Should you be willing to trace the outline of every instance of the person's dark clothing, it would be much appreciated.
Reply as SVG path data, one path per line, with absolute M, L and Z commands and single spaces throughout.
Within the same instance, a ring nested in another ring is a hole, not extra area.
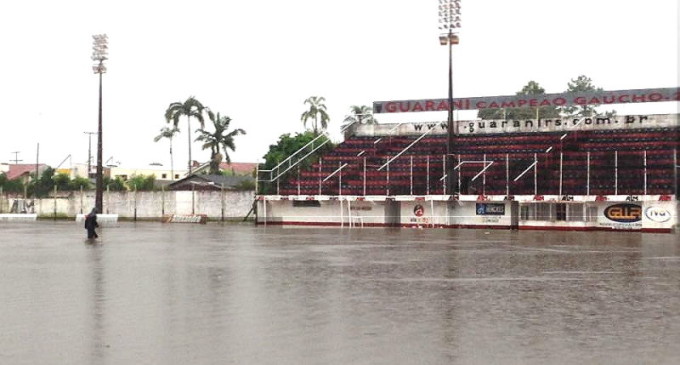
M 97 216 L 95 211 L 92 212 L 86 216 L 84 226 L 86 230 L 87 228 L 87 237 L 90 238 L 98 238 L 98 236 L 95 230 L 95 228 L 99 227 L 98 223 L 97 222 Z

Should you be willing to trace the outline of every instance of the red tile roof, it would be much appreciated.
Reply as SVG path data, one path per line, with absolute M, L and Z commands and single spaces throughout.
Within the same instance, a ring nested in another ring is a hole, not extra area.
M 9 164 L 9 170 L 6 174 L 8 180 L 13 180 L 19 177 L 30 174 L 30 173 L 34 173 L 36 168 L 36 164 Z M 42 171 L 46 166 L 45 164 L 39 164 L 39 171 Z
M 247 163 L 233 162 L 229 164 L 224 162 L 219 165 L 222 170 L 232 171 L 233 170 L 235 174 L 240 175 L 249 175 L 256 169 L 257 163 Z

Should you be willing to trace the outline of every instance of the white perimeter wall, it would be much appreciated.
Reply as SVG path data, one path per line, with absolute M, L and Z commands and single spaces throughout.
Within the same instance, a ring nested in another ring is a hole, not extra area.
M 265 201 L 257 200 L 258 218 L 258 222 L 262 224 L 269 223 L 277 223 L 284 222 L 288 224 L 314 224 L 325 225 L 362 224 L 384 225 L 386 221 L 385 206 L 385 201 L 376 202 L 368 201 L 319 201 L 320 206 L 314 207 L 294 207 L 292 200 L 269 200 Z
M 194 214 L 205 214 L 212 218 L 221 218 L 224 207 L 224 218 L 242 218 L 246 216 L 252 207 L 254 199 L 254 191 L 225 192 L 185 191 L 168 191 L 164 192 L 117 192 L 103 193 L 103 213 L 110 214 L 117 214 L 122 218 L 142 218 L 158 218 L 164 215 L 175 214 L 183 215 L 192 214 L 192 199 Z M 95 204 L 95 192 L 76 192 L 67 197 L 35 199 L 18 199 L 28 213 L 35 213 L 39 216 L 53 216 L 55 209 L 58 216 L 66 216 L 73 217 L 81 213 L 89 213 Z M 9 213 L 16 199 L 0 196 L 0 213 Z
M 470 226 L 506 228 L 511 226 L 511 203 L 506 201 L 451 201 L 431 200 L 409 201 L 353 201 L 333 200 L 319 201 L 319 206 L 301 207 L 293 207 L 293 200 L 258 200 L 258 213 L 257 222 L 261 224 L 270 223 L 322 225 L 358 225 L 362 224 L 382 226 L 394 222 L 401 226 Z M 663 201 L 648 200 L 639 202 L 615 201 L 565 202 L 584 211 L 576 219 L 560 220 L 555 219 L 555 205 L 564 202 L 519 202 L 519 206 L 527 205 L 552 204 L 551 218 L 519 220 L 519 227 L 543 228 L 582 229 L 650 230 L 669 230 L 679 224 L 678 213 L 679 206 L 677 201 Z M 605 215 L 607 208 L 623 204 L 638 205 L 640 220 L 633 222 L 614 221 Z M 503 206 L 503 214 L 480 214 L 477 210 L 479 203 L 495 206 Z M 593 212 L 593 216 L 588 218 L 588 212 Z

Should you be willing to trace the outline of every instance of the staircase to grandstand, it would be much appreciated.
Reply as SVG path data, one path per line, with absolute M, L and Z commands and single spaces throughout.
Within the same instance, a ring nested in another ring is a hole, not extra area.
M 667 128 L 602 130 L 538 133 L 513 133 L 454 136 L 451 156 L 457 193 L 479 195 L 657 195 L 674 194 L 674 170 L 680 145 L 680 127 Z M 277 175 L 276 194 L 284 195 L 444 195 L 446 183 L 447 136 L 426 133 L 419 135 L 351 136 L 306 169 L 288 167 L 285 172 Z

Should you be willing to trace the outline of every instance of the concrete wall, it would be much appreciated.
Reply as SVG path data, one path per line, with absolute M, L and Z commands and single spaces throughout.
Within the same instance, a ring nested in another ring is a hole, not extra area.
M 164 215 L 175 214 L 183 215 L 192 214 L 206 214 L 209 218 L 216 219 L 221 218 L 223 213 L 226 219 L 235 219 L 245 217 L 251 209 L 254 199 L 254 191 L 225 191 L 225 193 L 208 191 L 168 191 L 164 192 L 105 192 L 103 198 L 103 209 L 105 214 L 117 214 L 122 218 L 159 218 Z M 18 213 L 35 213 L 39 216 L 47 216 L 52 217 L 56 211 L 58 217 L 73 217 L 81 213 L 88 213 L 95 206 L 95 191 L 87 191 L 82 193 L 75 192 L 63 197 L 36 199 L 19 199 L 12 197 L 0 196 L 0 213 L 9 213 L 13 206 L 23 208 Z
M 319 201 L 319 206 L 294 207 L 293 200 L 269 200 L 267 201 L 257 201 L 258 221 L 263 224 L 269 223 L 273 224 L 282 223 L 293 225 L 355 225 L 381 226 L 385 224 L 386 217 L 385 202 L 357 201 Z
M 513 219 L 510 201 L 505 201 L 501 200 L 477 201 L 452 201 L 431 199 L 394 201 L 390 200 L 374 201 L 358 201 L 353 198 L 347 198 L 340 200 L 320 200 L 316 206 L 296 206 L 293 200 L 283 199 L 257 200 L 258 212 L 257 223 L 263 224 L 348 226 L 353 225 L 378 226 L 431 227 L 511 228 Z M 655 232 L 669 232 L 679 224 L 678 213 L 679 205 L 677 200 L 663 201 L 649 197 L 640 201 L 613 200 L 601 201 L 585 201 L 586 197 L 580 197 L 575 201 L 519 201 L 518 217 L 519 229 L 600 230 L 625 230 Z M 560 218 L 557 213 L 559 205 L 565 208 L 565 215 Z M 529 216 L 522 217 L 520 212 L 529 209 Z

